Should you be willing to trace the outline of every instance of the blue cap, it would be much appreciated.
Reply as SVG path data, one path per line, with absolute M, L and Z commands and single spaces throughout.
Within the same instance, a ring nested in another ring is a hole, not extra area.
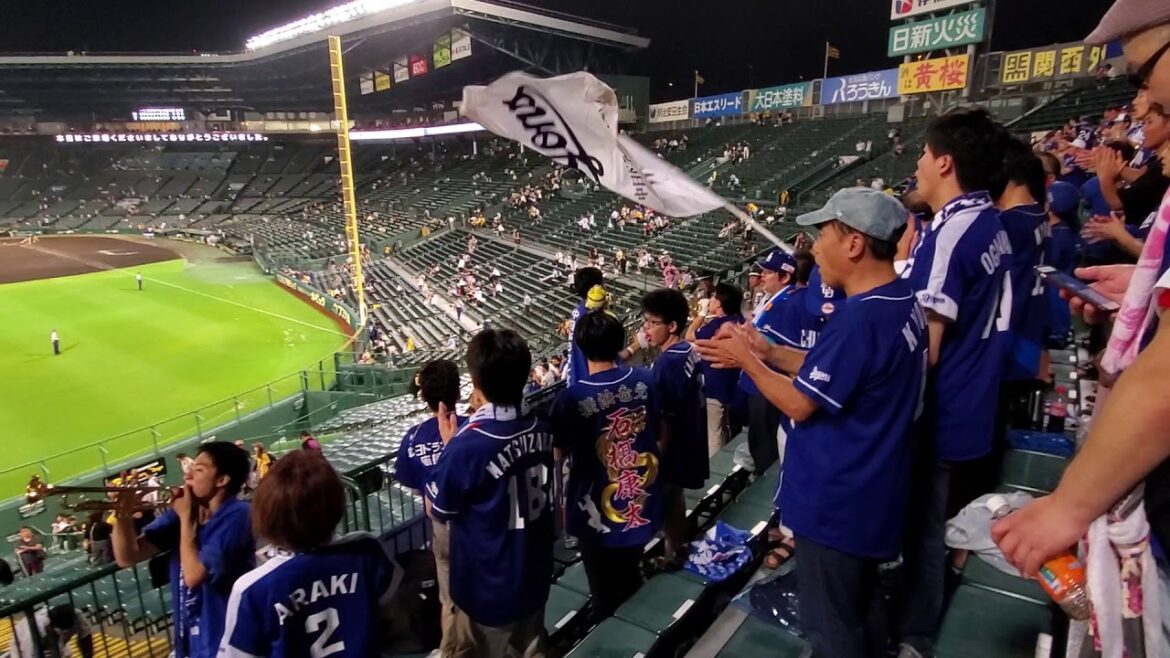
M 780 249 L 775 249 L 756 262 L 762 269 L 777 272 L 782 272 L 791 274 L 795 272 L 796 262 L 793 256 Z
M 1074 211 L 1079 207 L 1081 193 L 1074 184 L 1062 181 L 1055 181 L 1049 188 L 1047 197 L 1050 209 L 1053 213 L 1062 216 Z M 1108 210 L 1103 214 L 1108 214 Z
M 801 226 L 813 226 L 836 220 L 863 234 L 880 240 L 889 241 L 894 239 L 900 228 L 907 223 L 908 213 L 904 206 L 896 199 L 882 191 L 861 187 L 852 187 L 842 189 L 832 195 L 824 207 L 818 210 L 800 215 L 796 221 Z

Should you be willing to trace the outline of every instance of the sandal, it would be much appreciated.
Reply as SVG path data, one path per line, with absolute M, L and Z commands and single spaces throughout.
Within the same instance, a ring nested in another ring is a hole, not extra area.
M 769 538 L 769 542 L 766 548 L 768 551 L 764 558 L 763 567 L 769 570 L 775 570 L 794 557 L 795 549 L 795 544 L 792 537 L 785 536 L 773 541 L 770 533 Z

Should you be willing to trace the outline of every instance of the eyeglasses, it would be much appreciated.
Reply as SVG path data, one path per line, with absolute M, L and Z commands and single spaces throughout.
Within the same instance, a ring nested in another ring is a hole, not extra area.
M 1168 42 L 1159 49 L 1144 63 L 1134 72 L 1129 74 L 1128 79 L 1131 85 L 1139 89 L 1143 89 L 1147 88 L 1148 80 L 1159 61 L 1170 48 L 1170 42 Z

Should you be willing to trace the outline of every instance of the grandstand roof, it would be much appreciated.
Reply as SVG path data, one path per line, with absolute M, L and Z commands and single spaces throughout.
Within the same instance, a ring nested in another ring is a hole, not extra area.
M 347 77 L 356 98 L 358 76 L 367 69 L 388 69 L 395 58 L 416 53 L 429 55 L 432 42 L 444 29 L 459 28 L 469 32 L 478 50 L 470 66 L 450 67 L 478 79 L 519 68 L 550 74 L 590 65 L 612 73 L 621 65 L 620 53 L 647 47 L 650 41 L 626 27 L 499 0 L 361 0 L 353 3 L 389 7 L 375 11 L 350 13 L 345 20 L 305 25 L 305 19 L 270 30 L 249 40 L 250 49 L 232 53 L 74 54 L 28 54 L 0 56 L 0 114 L 78 115 L 128 119 L 131 110 L 147 106 L 175 106 L 198 110 L 233 109 L 256 111 L 328 111 L 332 110 L 326 37 L 334 33 L 343 37 L 346 50 Z M 410 89 L 378 95 L 380 103 L 419 103 L 421 97 L 444 90 L 424 79 Z M 433 80 L 456 88 L 467 81 L 451 82 L 458 76 L 446 70 L 432 72 Z

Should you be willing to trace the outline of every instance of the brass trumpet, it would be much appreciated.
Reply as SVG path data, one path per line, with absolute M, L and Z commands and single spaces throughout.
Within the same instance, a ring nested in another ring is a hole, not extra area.
M 61 496 L 60 507 L 80 512 L 121 510 L 135 512 L 154 511 L 170 507 L 174 500 L 182 495 L 181 487 L 127 486 L 99 487 L 95 486 L 56 486 L 45 482 L 38 476 L 34 474 L 26 488 L 26 502 L 30 504 L 44 500 L 51 496 Z M 105 494 L 105 498 L 88 498 L 85 494 Z M 147 500 L 147 495 L 157 494 L 153 500 Z M 131 496 L 133 500 L 123 500 L 122 496 Z M 71 500 L 69 496 L 79 496 L 78 500 Z

